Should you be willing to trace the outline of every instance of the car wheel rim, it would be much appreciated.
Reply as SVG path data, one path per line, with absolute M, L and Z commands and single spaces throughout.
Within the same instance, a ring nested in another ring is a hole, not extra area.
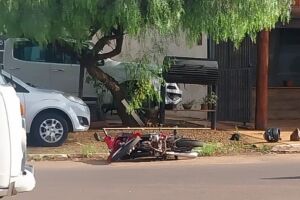
M 64 129 L 62 123 L 59 121 L 55 119 L 47 119 L 41 123 L 40 128 L 40 135 L 43 140 L 48 143 L 55 143 L 59 141 L 62 137 L 64 133 Z

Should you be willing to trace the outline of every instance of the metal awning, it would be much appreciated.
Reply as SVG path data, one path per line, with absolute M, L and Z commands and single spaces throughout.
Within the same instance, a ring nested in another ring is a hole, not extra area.
M 203 59 L 200 58 L 182 57 L 167 56 L 164 60 L 164 64 L 170 66 L 163 75 L 166 82 L 173 83 L 194 84 L 205 85 L 209 85 L 208 90 L 208 94 L 212 92 L 216 93 L 216 89 L 217 81 L 219 77 L 218 62 L 213 60 Z M 217 105 L 214 110 L 206 110 L 201 112 L 206 112 L 210 114 L 211 126 L 212 129 L 216 129 L 216 113 Z M 162 101 L 160 105 L 160 123 L 164 125 L 165 117 L 165 101 Z M 166 91 L 165 86 L 166 85 L 162 84 L 161 89 L 161 95 L 162 99 L 165 99 Z
M 171 65 L 164 75 L 164 79 L 168 82 L 180 83 L 191 84 L 212 85 L 216 84 L 219 77 L 218 62 L 213 60 L 203 59 L 199 58 L 179 57 L 173 57 L 169 56 L 164 58 L 164 63 Z

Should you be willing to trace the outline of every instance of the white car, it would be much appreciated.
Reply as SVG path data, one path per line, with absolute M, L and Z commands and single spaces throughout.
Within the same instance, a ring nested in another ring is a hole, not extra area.
M 33 173 L 33 167 L 26 164 L 26 133 L 24 128 L 24 124 L 21 116 L 20 101 L 12 87 L 7 85 L 3 78 L 0 75 L 0 153 L 0 198 L 7 196 L 14 195 L 21 192 L 27 192 L 33 190 L 35 186 L 35 179 Z
M 53 147 L 62 145 L 68 136 L 68 132 L 85 131 L 89 129 L 90 121 L 90 111 L 88 107 L 81 99 L 65 93 L 53 90 L 38 89 L 27 84 L 15 77 L 2 70 L 2 75 L 9 84 L 13 85 L 26 111 L 25 120 L 26 118 L 26 130 L 30 143 L 39 146 L 44 146 Z

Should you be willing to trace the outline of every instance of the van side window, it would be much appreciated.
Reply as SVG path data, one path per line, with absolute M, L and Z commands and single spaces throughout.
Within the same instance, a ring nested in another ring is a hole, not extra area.
M 26 61 L 40 62 L 44 62 L 46 61 L 45 56 L 45 49 L 42 48 L 29 41 L 23 41 L 15 43 L 14 47 L 14 51 L 13 54 L 15 58 Z
M 15 42 L 13 54 L 15 58 L 25 61 L 38 62 L 58 63 L 67 64 L 78 64 L 78 62 L 75 58 L 75 56 L 69 54 L 51 44 L 45 45 L 46 46 L 41 46 L 38 44 L 31 41 L 17 41 L 19 42 Z

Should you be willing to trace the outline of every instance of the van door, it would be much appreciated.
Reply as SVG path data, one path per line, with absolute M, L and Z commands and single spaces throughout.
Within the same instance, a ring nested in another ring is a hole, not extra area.
M 52 65 L 51 69 L 50 78 L 51 89 L 54 89 L 62 91 L 71 94 L 75 96 L 78 96 L 79 78 L 79 67 L 78 65 L 64 64 L 59 64 L 55 65 Z
M 48 53 L 47 50 L 47 46 L 43 47 L 38 45 L 38 44 L 28 40 L 20 39 L 8 39 L 5 41 L 4 60 L 4 69 L 11 74 L 17 77 L 26 83 L 29 83 L 36 86 L 41 88 L 50 89 L 50 73 L 51 65 L 46 62 Z
M 79 63 L 75 58 L 75 56 L 60 49 L 54 46 L 52 46 L 52 53 L 50 77 L 50 84 L 52 89 L 54 89 L 62 91 L 76 96 L 78 95 L 79 79 L 80 68 Z

